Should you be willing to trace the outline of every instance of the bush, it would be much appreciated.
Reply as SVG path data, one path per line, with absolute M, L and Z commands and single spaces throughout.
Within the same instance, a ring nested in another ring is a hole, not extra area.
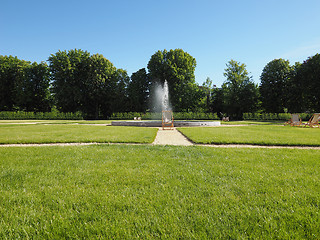
M 286 121 L 290 119 L 291 118 L 291 114 L 287 113 L 243 113 L 243 120 L 264 120 L 268 121 L 269 120 L 277 120 Z M 307 121 L 311 118 L 312 114 L 313 113 L 300 113 L 299 115 L 300 117 L 303 121 Z
M 4 111 L 0 112 L 0 120 L 82 120 L 83 118 L 82 114 L 81 112 L 71 113 L 63 113 L 56 110 L 55 110 L 51 112 L 32 112 L 16 111 L 18 112 Z

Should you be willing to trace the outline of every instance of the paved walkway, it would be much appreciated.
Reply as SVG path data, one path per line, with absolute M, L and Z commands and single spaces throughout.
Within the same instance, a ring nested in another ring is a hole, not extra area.
M 194 144 L 191 142 L 184 136 L 178 131 L 175 128 L 170 130 L 171 129 L 167 129 L 163 130 L 162 128 L 159 128 L 157 135 L 153 143 L 153 145 L 174 145 L 189 146 Z

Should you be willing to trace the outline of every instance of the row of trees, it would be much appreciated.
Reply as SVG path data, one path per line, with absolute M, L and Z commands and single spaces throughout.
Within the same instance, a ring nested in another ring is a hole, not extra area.
M 201 106 L 202 89 L 195 83 L 194 73 L 196 65 L 196 61 L 192 56 L 180 49 L 157 51 L 151 58 L 148 64 L 148 71 L 144 68 L 140 69 L 129 77 L 125 70 L 116 68 L 112 63 L 100 54 L 92 55 L 86 51 L 76 49 L 67 51 L 59 51 L 48 58 L 48 65 L 44 62 L 38 64 L 29 62 L 10 56 L 0 56 L 0 111 L 22 110 L 27 111 L 49 111 L 53 105 L 61 112 L 75 112 L 80 111 L 88 118 L 108 117 L 115 112 L 125 112 L 129 111 L 138 112 L 152 111 L 153 89 L 157 84 L 163 84 L 167 79 L 170 90 L 171 101 L 175 111 L 198 111 Z
M 246 70 L 246 66 L 232 60 L 227 64 L 224 75 L 228 79 L 223 83 L 222 88 L 212 89 L 210 102 L 212 107 L 211 111 L 216 112 L 223 112 L 236 118 L 241 118 L 243 112 L 266 112 L 272 113 L 295 112 L 320 112 L 320 55 L 316 54 L 302 63 L 296 63 L 291 66 L 288 60 L 280 59 L 275 59 L 269 62 L 264 68 L 260 78 L 261 82 L 259 86 L 255 85 L 251 80 Z
M 297 63 L 291 67 L 289 61 L 277 58 L 266 65 L 261 75 L 261 82 L 260 86 L 254 83 L 246 68 L 245 64 L 232 60 L 227 63 L 224 75 L 226 79 L 221 88 L 216 88 L 209 78 L 200 86 L 196 84 L 194 73 L 197 61 L 189 54 L 180 49 L 158 51 L 151 56 L 146 69 L 142 68 L 129 77 L 125 70 L 116 68 L 112 63 L 100 54 L 92 55 L 86 51 L 75 49 L 67 51 L 59 51 L 49 57 L 47 62 L 35 63 L 28 62 L 11 56 L 0 56 L 0 111 L 9 111 L 20 110 L 37 112 L 42 111 L 49 111 L 53 106 L 62 112 L 82 112 L 86 118 L 96 118 L 109 116 L 115 112 L 138 112 L 153 111 L 153 89 L 158 84 L 163 84 L 166 79 L 169 86 L 171 104 L 174 111 L 191 112 L 211 112 L 224 113 L 235 118 L 241 118 L 243 112 L 255 112 L 260 111 L 280 113 L 286 111 L 295 112 L 316 111 L 320 110 L 319 92 L 320 54 L 308 58 L 303 64 Z
M 313 112 L 320 111 L 320 55 L 316 54 L 305 61 L 301 64 L 297 63 L 291 66 L 288 60 L 280 59 L 276 59 L 268 63 L 263 70 L 261 77 L 261 82 L 260 89 L 262 105 L 263 109 L 268 112 L 274 112 L 279 113 L 287 110 L 290 112 Z

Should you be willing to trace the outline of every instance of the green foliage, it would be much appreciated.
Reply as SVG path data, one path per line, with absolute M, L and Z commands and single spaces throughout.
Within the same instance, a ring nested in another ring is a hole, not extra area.
M 112 112 L 121 111 L 127 111 L 128 107 L 128 102 L 129 102 L 127 90 L 130 81 L 130 77 L 128 75 L 126 70 L 121 69 L 117 69 L 113 76 L 114 81 L 116 84 L 114 90 L 107 94 L 112 94 L 112 101 L 109 102 L 109 106 L 111 106 L 111 110 L 108 115 L 109 116 Z
M 302 93 L 304 88 L 303 86 L 303 82 L 300 82 L 300 81 L 297 76 L 301 63 L 297 62 L 292 66 L 291 67 L 292 69 L 291 74 L 287 87 L 287 101 L 289 101 L 285 104 L 288 107 L 283 109 L 285 110 L 287 109 L 291 112 L 302 112 L 304 108 L 305 109 L 304 105 L 306 105 L 304 103 L 306 99 L 303 100 L 303 95 Z
M 294 84 L 295 84 L 297 90 L 296 93 L 296 102 L 298 105 L 296 111 L 302 111 L 319 112 L 320 110 L 320 54 L 317 54 L 309 58 L 302 64 L 298 66 Z
M 49 112 L 54 105 L 63 113 L 81 111 L 85 119 L 106 119 L 114 113 L 123 112 L 156 112 L 162 110 L 153 107 L 154 97 L 153 90 L 157 84 L 163 84 L 166 79 L 169 85 L 170 100 L 174 111 L 179 112 L 215 112 L 222 116 L 228 116 L 232 119 L 241 119 L 244 112 L 271 112 L 275 113 L 288 112 L 306 112 L 311 113 L 320 111 L 319 83 L 320 69 L 320 55 L 316 54 L 306 60 L 303 64 L 296 63 L 291 67 L 288 60 L 276 59 L 269 62 L 264 68 L 260 78 L 261 82 L 259 89 L 253 82 L 244 64 L 232 60 L 228 62 L 224 75 L 226 79 L 221 88 L 216 88 L 208 77 L 202 86 L 196 85 L 194 73 L 197 61 L 189 54 L 181 49 L 158 51 L 152 55 L 148 63 L 148 72 L 143 68 L 132 74 L 131 79 L 125 70 L 114 67 L 112 63 L 103 56 L 99 54 L 92 55 L 88 52 L 80 49 L 74 49 L 67 51 L 59 51 L 48 58 L 49 68 L 45 62 L 38 63 L 25 61 L 12 56 L 0 56 L 0 111 Z M 183 119 L 202 118 L 212 118 L 207 116 L 197 117 L 189 113 Z M 262 114 L 261 117 L 255 116 L 256 119 L 263 119 L 280 118 Z M 147 119 L 153 119 L 153 116 L 147 114 L 142 116 Z M 127 114 L 124 118 L 129 119 L 133 116 Z
M 138 71 L 132 74 L 131 77 L 131 81 L 129 82 L 128 89 L 128 97 L 130 100 L 130 105 L 129 107 L 130 111 L 134 111 L 143 112 L 147 110 L 148 106 L 148 100 L 150 89 L 150 84 L 151 84 L 147 73 L 144 67 Z
M 88 118 L 93 118 L 98 119 L 100 116 L 105 117 L 112 112 L 112 105 L 116 100 L 117 80 L 114 76 L 117 70 L 110 61 L 105 58 L 101 54 L 96 54 L 89 57 L 89 65 L 86 67 L 89 69 L 88 74 L 85 85 L 83 106 L 84 111 Z
M 54 110 L 50 112 L 29 112 L 19 111 L 15 112 L 9 111 L 1 111 L 0 114 L 0 120 L 50 120 L 82 120 L 83 118 L 82 113 L 80 112 L 70 113 L 72 112 L 66 113 L 61 112 Z
M 244 64 L 232 60 L 228 62 L 224 75 L 228 79 L 222 84 L 223 96 L 223 100 L 224 110 L 229 115 L 237 119 L 241 119 L 243 112 L 249 112 L 257 110 L 258 106 L 259 91 L 257 86 L 251 79 L 248 75 L 245 64 Z
M 87 74 L 89 71 L 89 64 L 90 54 L 89 52 L 76 49 L 68 51 L 59 51 L 55 54 L 51 54 L 48 60 L 51 73 L 51 78 L 53 87 L 53 91 L 57 107 L 63 112 L 74 112 L 83 110 L 82 106 L 83 104 L 84 92 L 86 88 Z
M 199 86 L 199 92 L 201 93 L 201 97 L 198 101 L 197 107 L 196 108 L 198 112 L 212 112 L 213 110 L 212 102 L 213 92 L 213 83 L 212 81 L 208 76 L 205 82 L 203 82 L 202 86 Z
M 224 93 L 223 88 L 215 88 L 212 90 L 211 101 L 212 111 L 215 112 L 219 113 L 226 112 L 226 109 L 224 107 Z
M 291 114 L 287 113 L 243 113 L 243 119 L 246 120 L 285 120 L 285 121 L 290 119 L 291 118 Z M 299 113 L 300 118 L 304 121 L 308 121 L 311 117 L 314 114 L 310 113 Z
M 175 49 L 175 50 L 166 51 L 168 50 L 158 51 L 153 55 L 148 63 L 148 67 L 150 80 L 153 84 L 158 83 L 163 84 L 166 79 L 168 83 L 170 99 L 174 111 L 184 111 L 195 110 L 197 103 L 201 97 L 201 92 L 199 88 L 195 82 L 195 77 L 194 73 L 196 65 L 196 60 L 189 54 L 181 49 Z
M 82 111 L 86 118 L 98 118 L 101 116 L 105 118 L 115 111 L 126 111 L 127 96 L 126 89 L 129 82 L 129 78 L 126 71 L 121 69 L 116 69 L 111 62 L 99 54 L 91 55 L 89 52 L 76 49 L 75 50 L 61 51 L 51 55 L 48 60 L 51 72 L 53 86 L 53 90 L 58 109 L 64 112 L 71 112 Z
M 25 76 L 25 68 L 31 63 L 26 61 L 20 60 L 16 57 L 10 56 L 0 56 L 0 110 L 5 110 L 10 111 L 17 107 L 17 98 L 19 95 L 23 95 L 23 88 Z
M 262 102 L 262 106 L 266 112 L 272 112 L 279 113 L 283 112 L 284 108 L 288 107 L 289 88 L 291 84 L 292 80 L 291 80 L 293 69 L 290 65 L 289 61 L 282 59 L 275 59 L 268 63 L 264 68 L 261 75 L 261 79 L 260 90 Z
M 0 239 L 193 239 L 320 239 L 319 193 L 320 170 L 319 152 L 315 150 L 259 149 L 222 149 L 199 147 L 108 146 L 0 148 L 0 164 L 1 168 L 0 183 Z
M 291 115 L 288 113 L 243 113 L 243 120 L 287 120 L 291 118 Z
M 46 63 L 42 62 L 39 65 L 35 62 L 31 64 L 30 62 L 18 59 L 17 57 L 9 56 L 0 56 L 0 111 L 24 110 L 25 111 L 50 111 L 49 78 L 49 71 Z
M 117 113 L 112 113 L 112 116 L 111 114 L 110 119 L 115 120 L 133 120 L 135 118 L 141 117 L 145 115 L 144 113 L 140 112 L 115 112 Z M 144 119 L 146 119 L 145 117 Z
M 45 62 L 37 63 L 35 62 L 25 68 L 25 79 L 24 83 L 22 87 L 23 90 L 21 95 L 17 97 L 17 104 L 21 107 L 19 108 L 28 111 L 32 111 L 39 112 L 50 111 L 50 105 L 51 103 L 49 87 L 49 68 Z
M 175 112 L 173 115 L 175 120 L 217 120 L 219 119 L 216 113 L 212 113 L 198 112 Z

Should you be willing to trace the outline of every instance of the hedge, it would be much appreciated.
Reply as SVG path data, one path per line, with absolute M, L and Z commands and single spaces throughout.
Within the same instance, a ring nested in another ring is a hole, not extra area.
M 291 114 L 289 113 L 243 113 L 243 120 L 277 120 L 286 121 L 290 119 L 291 118 Z M 298 113 L 300 117 L 303 121 L 308 121 L 311 117 L 314 114 L 310 113 Z
M 19 111 L 15 112 L 7 111 L 4 111 L 0 112 L 0 120 L 82 120 L 83 118 L 81 112 L 71 113 L 64 113 L 56 111 L 48 112 L 29 112 Z

